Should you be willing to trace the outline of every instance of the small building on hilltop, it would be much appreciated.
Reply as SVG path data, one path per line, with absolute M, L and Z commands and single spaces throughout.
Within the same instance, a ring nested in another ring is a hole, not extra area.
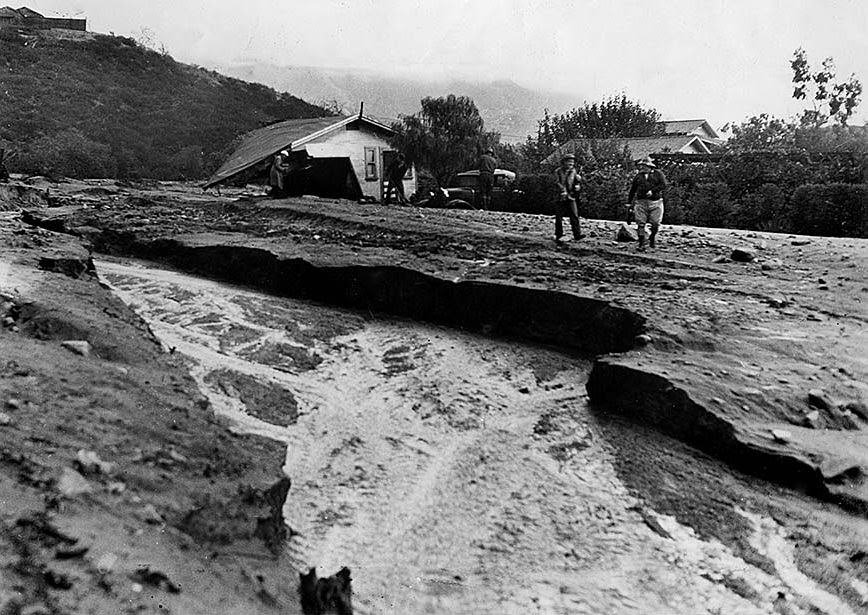
M 86 19 L 53 18 L 47 17 L 27 7 L 15 9 L 5 6 L 0 9 L 0 28 L 35 29 L 60 29 L 86 31 Z
M 290 183 L 292 193 L 338 198 L 358 199 L 366 197 L 382 201 L 386 185 L 386 173 L 397 156 L 386 139 L 394 132 L 385 121 L 360 113 L 354 116 L 322 117 L 281 121 L 247 133 L 238 147 L 204 185 L 205 189 L 225 184 L 266 183 L 270 165 L 275 155 L 283 150 L 290 151 L 295 175 Z M 416 171 L 411 167 L 404 179 L 405 194 L 410 194 L 416 191 Z

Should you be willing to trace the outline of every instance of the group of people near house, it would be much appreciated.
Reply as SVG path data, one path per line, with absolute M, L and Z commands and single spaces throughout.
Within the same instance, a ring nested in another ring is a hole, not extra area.
M 637 162 L 637 170 L 630 187 L 627 205 L 637 226 L 639 251 L 656 248 L 656 237 L 661 224 L 664 210 L 663 198 L 667 185 L 665 176 L 656 166 L 649 155 Z M 555 241 L 562 241 L 564 234 L 563 217 L 568 219 L 573 238 L 577 241 L 582 239 L 578 207 L 582 179 L 573 154 L 563 155 L 559 168 L 554 171 L 554 181 L 558 189 L 558 199 L 555 205 Z M 399 153 L 386 172 L 383 204 L 396 203 L 404 206 L 408 201 L 404 193 L 404 179 L 410 165 L 403 153 Z M 479 204 L 483 210 L 490 210 L 495 170 L 499 164 L 491 148 L 486 148 L 478 161 L 478 178 Z M 292 166 L 289 152 L 285 150 L 275 155 L 269 170 L 269 181 L 273 196 L 285 196 L 289 190 L 287 184 Z M 646 235 L 646 226 L 650 226 L 650 234 Z

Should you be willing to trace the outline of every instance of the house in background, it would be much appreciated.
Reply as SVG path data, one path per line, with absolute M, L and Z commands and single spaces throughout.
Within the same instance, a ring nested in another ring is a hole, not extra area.
M 723 143 L 717 134 L 706 120 L 669 120 L 657 123 L 663 128 L 663 134 L 644 137 L 615 137 L 611 139 L 619 148 L 626 148 L 632 159 L 637 160 L 655 154 L 673 153 L 684 154 L 710 154 Z M 556 166 L 564 155 L 589 150 L 595 140 L 578 138 L 571 140 L 560 146 L 551 154 L 540 163 L 546 167 Z
M 723 144 L 723 140 L 707 121 L 703 119 L 698 119 L 694 120 L 665 120 L 657 123 L 663 126 L 665 135 L 693 135 L 698 136 L 711 151 Z
M 5 27 L 23 29 L 60 29 L 86 31 L 86 19 L 50 18 L 46 17 L 35 11 L 26 7 L 16 9 L 7 6 L 0 8 L 0 29 Z
M 269 168 L 275 154 L 283 150 L 291 151 L 291 160 L 295 169 L 290 179 L 291 193 L 353 199 L 365 197 L 383 200 L 386 181 L 385 174 L 397 156 L 386 140 L 393 132 L 387 121 L 365 115 L 361 112 L 357 115 L 346 117 L 330 117 L 286 120 L 252 131 L 244 136 L 240 145 L 204 185 L 205 189 L 224 184 L 266 183 Z M 409 195 L 416 191 L 416 172 L 411 166 L 404 178 L 405 193 Z

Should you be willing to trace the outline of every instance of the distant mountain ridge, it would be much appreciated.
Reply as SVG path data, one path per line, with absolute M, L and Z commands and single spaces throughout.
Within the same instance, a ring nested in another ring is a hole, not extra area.
M 287 91 L 311 103 L 326 105 L 336 101 L 348 113 L 357 112 L 360 102 L 364 101 L 366 113 L 392 118 L 419 112 L 421 99 L 427 96 L 466 95 L 474 100 L 486 124 L 486 129 L 500 132 L 505 142 L 523 142 L 527 136 L 536 133 L 537 121 L 542 118 L 546 108 L 555 114 L 581 104 L 581 97 L 559 93 L 537 91 L 503 79 L 486 82 L 474 82 L 463 79 L 429 79 L 385 74 L 380 71 L 361 69 L 343 69 L 297 66 L 283 66 L 254 62 L 239 62 L 212 66 L 218 72 L 248 81 L 259 82 L 281 91 Z

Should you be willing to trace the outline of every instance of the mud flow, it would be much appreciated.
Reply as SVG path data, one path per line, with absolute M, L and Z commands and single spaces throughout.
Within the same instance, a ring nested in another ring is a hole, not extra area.
M 610 447 L 587 409 L 584 385 L 590 361 L 510 341 L 492 340 L 428 325 L 391 320 L 270 296 L 128 261 L 102 261 L 97 265 L 100 276 L 145 319 L 168 350 L 187 356 L 191 371 L 219 414 L 229 417 L 236 430 L 260 434 L 287 443 L 286 472 L 292 481 L 284 512 L 294 535 L 285 548 L 299 570 L 314 565 L 325 575 L 347 565 L 352 569 L 355 613 L 772 613 L 782 591 L 792 612 L 849 613 L 851 609 L 800 573 L 792 562 L 792 550 L 774 521 L 743 513 L 756 530 L 756 548 L 778 565 L 775 576 L 743 561 L 720 543 L 704 541 L 670 517 L 657 514 L 633 498 L 615 474 Z M 298 581 L 294 571 L 287 571 L 287 584 Z

